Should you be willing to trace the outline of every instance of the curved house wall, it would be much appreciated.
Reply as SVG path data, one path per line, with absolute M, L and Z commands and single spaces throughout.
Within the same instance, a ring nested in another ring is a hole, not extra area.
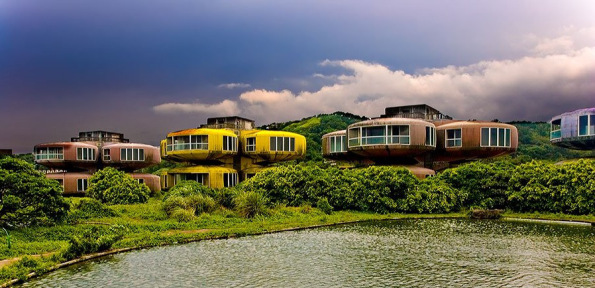
M 441 161 L 454 162 L 470 160 L 481 158 L 488 158 L 513 153 L 518 148 L 518 132 L 515 126 L 503 123 L 472 121 L 461 121 L 445 124 L 437 127 L 437 146 L 433 161 Z
M 160 181 L 160 177 L 156 175 L 144 173 L 130 173 L 129 175 L 134 179 L 147 185 L 152 192 L 160 191 L 161 189 Z
M 234 187 L 239 181 L 237 170 L 231 168 L 215 166 L 193 166 L 191 167 L 180 167 L 171 169 L 161 174 L 161 185 L 162 189 L 168 189 L 174 186 L 181 181 L 190 180 L 196 181 L 206 186 L 213 188 Z
M 99 155 L 97 146 L 81 142 L 55 142 L 51 143 L 45 143 L 34 146 L 34 155 L 36 163 L 50 168 L 59 169 L 66 169 L 83 170 L 94 169 L 97 165 Z
M 245 130 L 240 132 L 240 144 L 243 156 L 249 157 L 261 162 L 272 162 L 285 161 L 299 159 L 305 156 L 306 152 L 306 138 L 302 135 L 290 132 L 276 131 Z
M 57 180 L 63 186 L 64 190 L 64 195 L 75 196 L 83 196 L 88 186 L 88 179 L 92 176 L 90 173 L 82 172 L 67 172 L 63 173 L 54 173 L 46 174 L 46 177 L 50 179 Z
M 376 158 L 394 157 L 397 158 L 412 158 L 418 155 L 435 150 L 435 125 L 426 121 L 417 119 L 399 118 L 381 118 L 356 123 L 349 125 L 347 131 L 348 151 L 365 157 Z
M 238 137 L 231 130 L 219 129 L 200 128 L 196 129 L 190 129 L 169 133 L 167 137 L 165 145 L 165 151 L 162 150 L 162 157 L 166 157 L 173 160 L 182 161 L 194 161 L 217 160 L 225 158 L 231 158 L 237 154 L 238 148 Z
M 347 130 L 341 130 L 328 133 L 322 136 L 322 141 L 321 145 L 323 157 L 334 159 L 343 159 L 349 155 L 347 148 Z
M 159 148 L 145 144 L 131 143 L 115 143 L 113 144 L 104 145 L 101 150 L 101 162 L 106 166 L 110 166 L 129 171 L 131 171 L 144 168 L 152 165 L 159 164 L 161 160 Z
M 550 133 L 550 142 L 555 145 L 566 148 L 580 150 L 591 150 L 595 149 L 595 108 L 587 108 L 561 114 L 552 118 L 550 121 L 551 128 Z

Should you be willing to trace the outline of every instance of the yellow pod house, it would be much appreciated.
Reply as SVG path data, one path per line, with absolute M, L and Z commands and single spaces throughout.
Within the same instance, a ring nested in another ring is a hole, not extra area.
M 294 160 L 303 158 L 306 153 L 306 140 L 304 136 L 294 133 L 282 131 L 258 130 L 254 129 L 254 121 L 246 118 L 233 116 L 227 117 L 208 118 L 206 123 L 197 128 L 183 130 L 169 133 L 160 144 L 161 157 L 173 161 L 186 163 L 186 167 L 179 167 L 170 169 L 161 173 L 161 189 L 169 189 L 181 181 L 196 181 L 208 187 L 215 188 L 233 187 L 240 182 L 253 176 L 276 162 Z

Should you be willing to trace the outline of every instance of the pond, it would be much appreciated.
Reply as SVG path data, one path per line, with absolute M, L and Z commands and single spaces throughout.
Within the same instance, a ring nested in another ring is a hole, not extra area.
M 75 265 L 48 274 L 21 285 L 25 287 L 208 287 L 461 287 L 593 287 L 595 280 L 595 230 L 591 226 L 563 224 L 513 221 L 455 219 L 427 219 L 372 222 L 222 240 L 211 240 L 180 245 L 147 249 L 106 257 L 98 260 Z

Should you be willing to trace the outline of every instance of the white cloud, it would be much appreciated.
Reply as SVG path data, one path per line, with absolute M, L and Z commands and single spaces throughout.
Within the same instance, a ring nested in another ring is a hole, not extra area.
M 344 72 L 327 76 L 318 73 L 313 76 L 329 81 L 316 91 L 303 91 L 296 93 L 289 90 L 274 91 L 263 89 L 256 89 L 241 93 L 237 100 L 227 100 L 215 105 L 193 104 L 165 104 L 157 106 L 155 110 L 198 112 L 218 109 L 221 115 L 239 114 L 256 120 L 261 124 L 298 119 L 316 114 L 343 111 L 373 117 L 383 114 L 385 107 L 426 103 L 458 119 L 478 119 L 491 120 L 495 118 L 506 121 L 517 120 L 546 120 L 555 115 L 578 108 L 595 106 L 595 47 L 591 46 L 577 49 L 572 36 L 537 40 L 530 56 L 517 59 L 479 62 L 468 66 L 452 66 L 425 69 L 413 75 L 400 70 L 392 70 L 385 65 L 357 60 L 323 61 L 320 65 L 337 67 Z
M 232 89 L 241 88 L 250 88 L 251 86 L 250 84 L 244 83 L 225 83 L 227 84 L 222 84 L 218 85 L 218 88 Z
M 167 103 L 159 105 L 153 107 L 154 111 L 161 113 L 167 114 L 180 113 L 207 113 L 213 115 L 234 115 L 239 114 L 240 110 L 238 106 L 237 102 L 229 100 L 225 100 L 221 102 L 214 104 L 190 103 Z

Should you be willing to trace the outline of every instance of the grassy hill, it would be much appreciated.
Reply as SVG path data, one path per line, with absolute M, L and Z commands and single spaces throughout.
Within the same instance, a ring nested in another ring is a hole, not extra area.
M 261 127 L 261 129 L 280 130 L 297 133 L 305 136 L 307 140 L 307 147 L 306 162 L 311 160 L 315 161 L 322 160 L 321 145 L 321 138 L 324 134 L 339 130 L 343 130 L 347 128 L 347 126 L 353 123 L 368 119 L 367 117 L 360 116 L 348 113 L 340 112 L 336 112 L 331 114 L 320 114 L 315 116 L 309 117 L 294 121 L 279 123 L 274 123 Z

